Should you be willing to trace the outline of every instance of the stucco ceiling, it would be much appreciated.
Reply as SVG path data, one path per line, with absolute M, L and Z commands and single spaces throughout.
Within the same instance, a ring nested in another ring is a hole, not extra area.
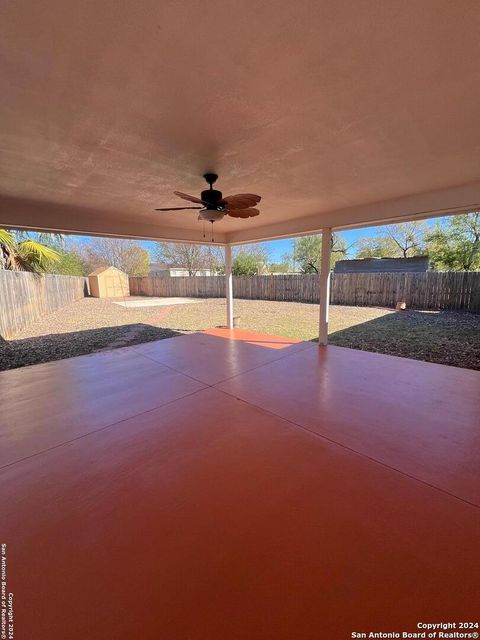
M 201 226 L 194 212 L 156 213 L 154 207 L 182 206 L 172 192 L 175 188 L 196 195 L 205 187 L 201 175 L 209 168 L 221 176 L 216 186 L 226 194 L 248 191 L 262 195 L 261 215 L 253 219 L 225 219 L 216 225 L 218 240 L 236 241 L 318 229 L 324 223 L 357 224 L 380 218 L 395 201 L 398 215 L 412 215 L 432 207 L 457 209 L 480 201 L 480 4 L 475 0 L 336 1 L 170 0 L 4 1 L 0 10 L 1 87 L 0 114 L 0 223 L 150 237 L 201 239 Z

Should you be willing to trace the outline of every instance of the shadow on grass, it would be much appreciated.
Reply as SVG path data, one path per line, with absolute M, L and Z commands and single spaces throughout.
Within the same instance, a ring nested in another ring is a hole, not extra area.
M 466 312 L 434 311 L 430 312 L 409 310 L 389 314 L 329 334 L 329 343 L 333 345 L 375 352 L 472 369 L 480 369 L 480 315 Z
M 16 339 L 6 340 L 0 336 L 0 371 L 46 362 L 68 358 L 95 352 L 129 346 L 155 340 L 179 336 L 183 334 L 175 330 L 153 326 L 148 324 L 138 323 L 117 326 L 55 334 L 49 334 L 15 340 Z

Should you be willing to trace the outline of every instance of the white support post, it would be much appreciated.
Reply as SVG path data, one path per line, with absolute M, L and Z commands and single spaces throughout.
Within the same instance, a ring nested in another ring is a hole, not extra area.
M 331 228 L 323 228 L 322 233 L 321 268 L 320 273 L 320 307 L 319 330 L 319 345 L 327 345 L 328 341 L 329 302 L 330 284 L 330 269 L 332 232 Z
M 233 326 L 233 290 L 232 267 L 232 249 L 231 245 L 225 245 L 225 277 L 226 297 L 227 319 L 227 328 L 232 330 Z

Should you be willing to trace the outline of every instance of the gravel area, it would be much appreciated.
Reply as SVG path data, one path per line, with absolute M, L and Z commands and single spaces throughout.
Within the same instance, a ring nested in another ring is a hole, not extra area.
M 156 307 L 125 308 L 104 299 L 85 298 L 49 315 L 7 341 L 0 340 L 0 369 L 7 369 L 165 338 L 225 324 L 225 300 L 211 299 L 198 303 Z M 387 309 L 360 307 L 330 306 L 330 344 L 476 369 L 480 369 L 480 316 L 461 312 L 432 312 L 410 311 L 397 312 Z M 284 302 L 235 300 L 235 312 L 240 318 L 240 326 L 256 331 L 306 340 L 316 339 L 318 335 L 318 305 Z

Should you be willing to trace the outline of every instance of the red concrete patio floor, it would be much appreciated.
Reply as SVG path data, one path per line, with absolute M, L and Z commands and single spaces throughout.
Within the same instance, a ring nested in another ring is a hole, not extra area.
M 351 638 L 353 632 L 416 630 L 416 623 L 472 621 L 478 613 L 479 594 L 480 474 L 480 376 L 478 372 L 329 346 L 319 349 L 316 345 L 240 331 L 215 330 L 1 373 L 2 414 L 0 490 L 1 542 L 7 544 L 7 590 L 14 593 L 15 639 L 155 640 L 331 640 Z

